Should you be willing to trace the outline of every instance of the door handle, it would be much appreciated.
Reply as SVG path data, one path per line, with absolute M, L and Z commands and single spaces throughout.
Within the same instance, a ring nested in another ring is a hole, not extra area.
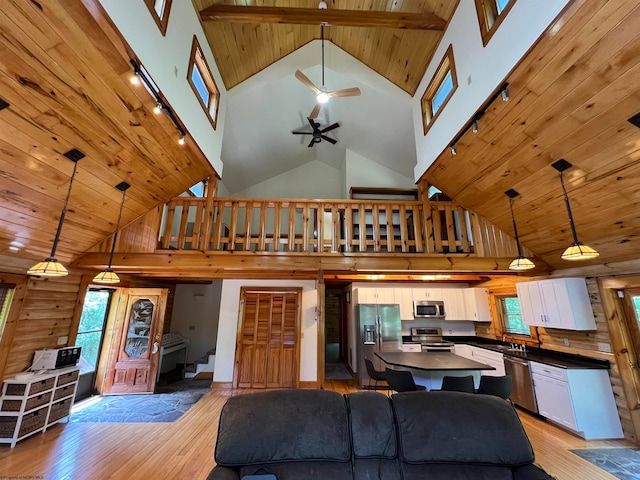
M 159 345 L 158 342 L 154 342 L 151 354 L 157 354 Z

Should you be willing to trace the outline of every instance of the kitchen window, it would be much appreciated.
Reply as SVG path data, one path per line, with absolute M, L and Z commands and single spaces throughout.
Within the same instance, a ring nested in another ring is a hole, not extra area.
M 170 11 L 172 3 L 172 0 L 144 0 L 154 20 L 161 32 L 164 37 L 166 33 Z
M 531 337 L 530 327 L 523 323 L 519 300 L 517 296 L 496 297 L 498 314 L 502 324 L 503 334 L 510 334 Z
M 453 54 L 453 48 L 450 44 L 441 62 L 428 85 L 421 99 L 424 134 L 426 134 L 433 123 L 450 99 L 457 88 L 458 84 L 457 79 Z
M 477 14 L 483 42 L 483 45 L 486 46 L 493 35 L 516 2 L 516 0 L 475 0 Z
M 187 79 L 211 123 L 214 129 L 216 129 L 217 118 L 219 99 L 219 92 L 196 36 L 193 37 L 192 50 L 187 75 Z

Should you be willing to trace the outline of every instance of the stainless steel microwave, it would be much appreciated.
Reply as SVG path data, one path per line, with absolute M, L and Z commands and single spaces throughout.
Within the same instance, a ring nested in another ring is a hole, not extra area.
M 414 318 L 435 318 L 444 319 L 445 315 L 444 302 L 440 301 L 414 301 Z

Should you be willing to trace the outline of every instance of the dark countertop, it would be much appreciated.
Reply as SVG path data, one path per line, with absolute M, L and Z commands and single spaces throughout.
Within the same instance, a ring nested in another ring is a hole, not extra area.
M 453 341 L 458 344 L 462 343 L 494 351 L 513 357 L 528 361 L 533 361 L 560 368 L 569 369 L 610 369 L 608 360 L 595 359 L 581 356 L 550 351 L 533 347 L 527 347 L 526 352 L 508 349 L 509 346 L 501 343 L 491 343 L 473 340 Z
M 454 354 L 449 352 L 376 352 L 375 355 L 381 359 L 387 364 L 402 367 L 428 371 L 445 371 L 468 370 L 495 370 L 494 367 L 471 360 Z

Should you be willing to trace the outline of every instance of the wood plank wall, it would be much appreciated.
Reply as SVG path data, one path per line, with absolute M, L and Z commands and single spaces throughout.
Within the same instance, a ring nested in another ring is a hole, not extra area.
M 587 285 L 597 327 L 596 331 L 577 331 L 550 329 L 539 327 L 535 328 L 538 338 L 540 348 L 557 351 L 604 359 L 609 360 L 611 367 L 609 375 L 625 438 L 637 443 L 638 439 L 631 417 L 631 412 L 622 385 L 622 379 L 616 359 L 614 355 L 598 351 L 598 342 L 611 344 L 611 338 L 601 299 L 601 295 L 596 278 L 587 278 Z M 516 294 L 516 282 L 530 280 L 526 278 L 502 277 L 478 285 L 489 289 L 490 295 L 493 320 L 491 326 L 480 323 L 476 324 L 476 334 L 481 337 L 497 339 L 501 339 L 501 329 L 498 323 L 495 307 L 494 295 Z M 568 340 L 569 345 L 565 346 L 565 339 Z
M 162 217 L 162 212 L 164 207 L 162 204 L 155 207 L 129 224 L 122 228 L 120 230 L 114 251 L 122 253 L 138 252 L 139 253 L 151 253 L 155 251 L 158 246 L 158 235 Z M 87 251 L 92 252 L 97 252 L 110 253 L 114 235 L 110 235 Z

